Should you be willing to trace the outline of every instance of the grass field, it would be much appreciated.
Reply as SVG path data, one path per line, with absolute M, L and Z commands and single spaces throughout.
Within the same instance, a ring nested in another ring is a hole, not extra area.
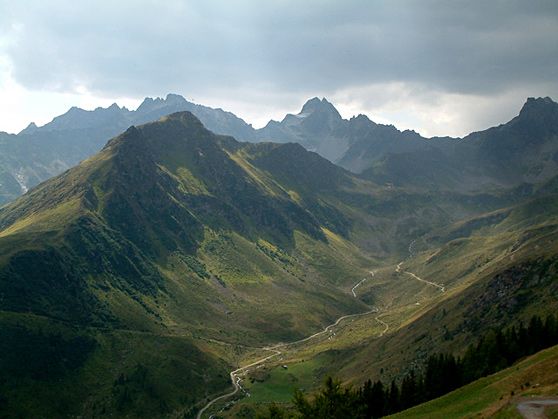
M 287 368 L 279 367 L 268 370 L 263 370 L 252 375 L 253 382 L 248 388 L 251 395 L 246 401 L 249 403 L 268 402 L 273 401 L 280 402 L 289 402 L 292 398 L 293 394 L 296 389 L 307 389 L 315 387 L 321 370 L 330 357 L 324 355 L 315 358 L 288 365 Z M 259 381 L 260 377 L 265 379 L 265 381 Z

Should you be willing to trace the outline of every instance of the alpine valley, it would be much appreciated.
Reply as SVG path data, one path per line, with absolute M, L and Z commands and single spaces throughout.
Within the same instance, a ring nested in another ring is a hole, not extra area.
M 460 138 L 424 138 L 417 133 L 375 123 L 362 114 L 346 121 L 327 99 L 310 98 L 299 112 L 256 129 L 231 113 L 187 102 L 182 96 L 169 94 L 165 99 L 146 99 L 135 112 L 115 105 L 90 111 L 73 108 L 42 127 L 31 124 L 17 135 L 0 133 L 0 250 L 0 418 L 123 417 L 295 417 L 340 385 L 358 389 L 369 380 L 400 387 L 412 371 L 428 383 L 433 354 L 441 354 L 467 362 L 470 350 L 503 339 L 526 346 L 511 330 L 546 331 L 540 345 L 515 350 L 518 355 L 469 378 L 470 385 L 409 411 L 431 417 L 430 404 L 444 417 L 510 413 L 518 395 L 550 395 L 558 391 L 558 352 L 551 337 L 558 332 L 552 316 L 538 329 L 537 322 L 558 311 L 558 106 L 551 98 L 529 98 L 511 122 Z M 390 414 L 427 400 L 405 400 L 403 388 Z M 426 389 L 430 399 L 443 394 Z

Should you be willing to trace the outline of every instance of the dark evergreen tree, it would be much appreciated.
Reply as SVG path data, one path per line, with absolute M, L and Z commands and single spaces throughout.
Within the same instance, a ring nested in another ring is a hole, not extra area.
M 322 390 L 315 396 L 313 400 L 309 400 L 299 391 L 295 392 L 294 403 L 297 409 L 304 419 L 309 419 L 320 418 L 327 419 L 358 418 L 363 417 L 365 406 L 359 403 L 358 393 L 349 388 L 343 388 L 340 382 L 328 377 Z
M 414 370 L 411 370 L 407 376 L 403 380 L 401 385 L 400 400 L 400 408 L 403 410 L 413 406 L 419 403 L 420 398 L 418 393 L 419 387 L 417 384 L 417 380 L 415 375 Z
M 530 321 L 528 329 L 529 347 L 529 354 L 534 353 L 543 347 L 543 323 L 540 317 L 536 316 L 533 316 Z
M 386 414 L 389 414 L 397 412 L 400 410 L 400 398 L 399 389 L 394 379 L 391 384 L 390 388 L 386 396 Z
M 366 406 L 364 414 L 366 418 L 381 418 L 384 414 L 386 399 L 383 385 L 381 381 L 376 381 L 373 385 L 371 380 L 367 380 L 361 390 L 359 395 L 361 402 Z

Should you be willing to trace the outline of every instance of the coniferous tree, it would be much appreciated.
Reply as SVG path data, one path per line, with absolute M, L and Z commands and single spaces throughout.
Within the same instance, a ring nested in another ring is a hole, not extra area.
M 401 385 L 400 398 L 400 408 L 403 410 L 415 405 L 418 404 L 419 399 L 418 390 L 417 380 L 413 369 L 408 374 L 403 380 Z
M 397 412 L 400 410 L 400 402 L 399 389 L 396 384 L 395 380 L 393 380 L 390 387 L 389 391 L 386 397 L 386 414 L 389 414 Z
M 301 414 L 303 419 L 312 419 L 316 418 L 333 419 L 353 417 L 356 418 L 363 416 L 364 406 L 358 402 L 359 400 L 357 393 L 348 388 L 343 388 L 340 382 L 328 377 L 322 390 L 310 401 L 299 391 L 295 392 L 294 403 L 297 409 Z
M 529 354 L 534 353 L 542 347 L 543 339 L 543 324 L 539 316 L 533 316 L 530 321 L 528 329 L 529 343 Z
M 373 385 L 370 379 L 367 381 L 362 388 L 359 395 L 361 403 L 365 405 L 365 410 L 364 414 L 366 418 L 379 418 L 384 415 L 386 399 L 383 385 L 381 381 L 376 381 Z

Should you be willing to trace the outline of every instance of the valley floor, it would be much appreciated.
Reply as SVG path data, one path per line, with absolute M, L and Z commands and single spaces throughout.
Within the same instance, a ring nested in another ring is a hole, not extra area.
M 411 272 L 400 268 L 406 261 L 402 261 L 395 266 L 391 265 L 375 270 L 370 270 L 369 275 L 355 284 L 350 291 L 354 298 L 359 298 L 359 290 L 376 281 L 382 282 L 387 272 L 410 283 L 402 282 L 397 285 L 411 286 L 415 292 L 417 286 L 420 291 L 417 295 L 423 293 L 422 302 L 414 302 L 410 304 L 401 304 L 394 301 L 382 307 L 370 306 L 370 310 L 361 313 L 342 316 L 322 330 L 300 340 L 259 348 L 263 355 L 255 359 L 253 354 L 245 360 L 245 365 L 231 372 L 230 377 L 233 390 L 209 401 L 198 413 L 197 419 L 201 419 L 213 412 L 218 411 L 220 415 L 235 416 L 246 406 L 266 404 L 270 402 L 286 403 L 290 401 L 296 388 L 311 389 L 320 385 L 326 372 L 333 373 L 327 366 L 335 365 L 333 352 L 361 344 L 369 339 L 381 338 L 390 332 L 391 325 L 397 327 L 427 308 L 445 292 L 445 288 L 439 284 L 426 280 Z
M 501 286 L 500 273 L 508 263 L 515 267 L 524 257 L 528 264 L 531 250 L 544 243 L 549 253 L 553 255 L 555 244 L 553 235 L 534 237 L 533 242 L 520 242 L 507 228 L 501 237 L 476 235 L 452 241 L 441 247 L 426 248 L 421 252 L 411 251 L 409 257 L 402 261 L 375 267 L 369 277 L 361 279 L 345 291 L 370 307 L 369 311 L 357 315 L 343 316 L 323 330 L 298 341 L 265 348 L 258 354 L 252 351 L 238 364 L 242 367 L 231 373 L 234 391 L 211 401 L 199 415 L 200 419 L 212 413 L 221 417 L 253 417 L 256 412 L 266 411 L 270 403 L 289 405 L 296 388 L 308 394 L 317 389 L 328 375 L 339 377 L 347 384 L 359 385 L 368 378 L 389 382 L 394 378 L 399 378 L 410 368 L 414 368 L 433 351 L 464 350 L 468 344 L 463 328 L 471 328 L 468 333 L 474 333 L 474 329 L 467 321 L 481 321 L 485 331 L 508 321 L 518 322 L 533 311 L 518 312 L 507 320 L 501 319 L 498 304 L 506 304 L 507 293 L 513 299 L 517 292 Z M 552 348 L 522 362 L 515 367 L 478 381 L 446 396 L 402 413 L 395 417 L 467 417 L 476 413 L 506 417 L 520 417 L 517 408 L 518 396 L 555 395 L 558 391 L 558 348 Z M 544 304 L 545 296 L 528 296 L 533 301 L 539 301 L 541 310 L 551 312 L 556 303 L 552 297 Z M 531 275 L 553 282 L 552 275 L 547 279 L 535 272 L 521 272 L 521 278 L 528 283 Z M 492 292 L 497 283 L 499 300 L 484 302 L 487 292 Z M 452 330 L 460 331 L 456 341 L 451 336 Z

